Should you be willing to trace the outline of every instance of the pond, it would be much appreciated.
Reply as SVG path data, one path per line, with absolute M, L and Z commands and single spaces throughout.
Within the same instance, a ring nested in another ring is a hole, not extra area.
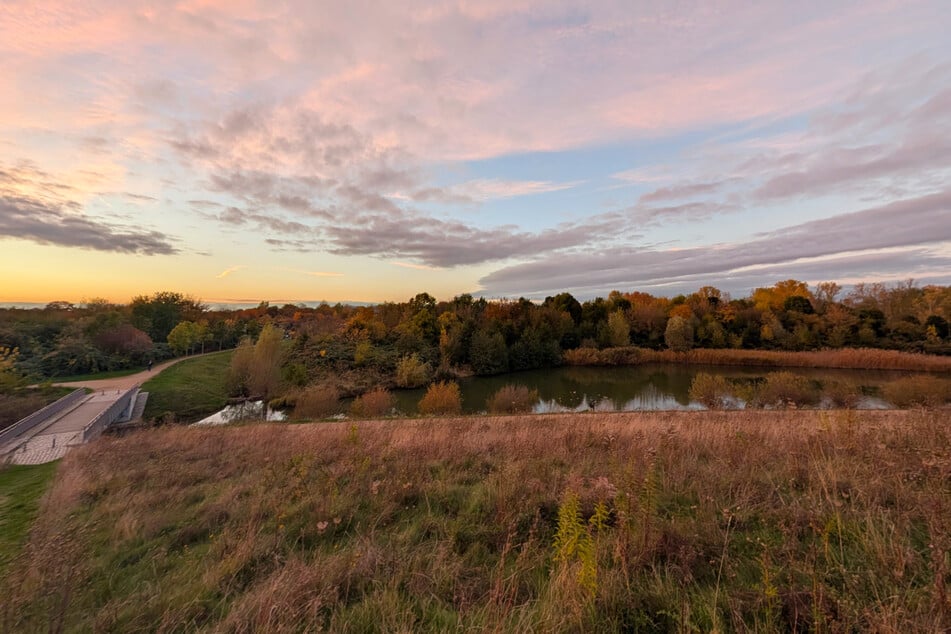
M 224 425 L 236 422 L 256 420 L 260 420 L 262 415 L 261 406 L 261 401 L 248 401 L 246 402 L 227 406 L 223 409 L 197 422 L 192 424 L 192 426 L 213 426 Z M 267 421 L 282 421 L 286 419 L 286 415 L 283 412 L 275 410 L 268 410 Z
M 485 412 L 487 399 L 505 385 L 522 385 L 537 391 L 539 396 L 534 408 L 535 413 L 596 410 L 608 411 L 675 410 L 703 409 L 702 405 L 690 399 L 689 389 L 694 377 L 700 372 L 723 376 L 734 383 L 751 382 L 763 379 L 768 373 L 783 370 L 778 368 L 723 366 L 645 365 L 609 367 L 566 367 L 528 371 L 488 377 L 473 377 L 460 380 L 464 413 Z M 908 375 L 902 372 L 885 371 L 791 368 L 786 370 L 805 377 L 817 387 L 833 382 L 849 382 L 860 387 L 862 395 L 857 406 L 863 409 L 886 409 L 888 405 L 881 397 L 880 387 L 885 383 Z M 399 411 L 405 414 L 416 414 L 416 406 L 426 389 L 395 390 Z M 736 401 L 735 406 L 744 407 L 743 401 Z

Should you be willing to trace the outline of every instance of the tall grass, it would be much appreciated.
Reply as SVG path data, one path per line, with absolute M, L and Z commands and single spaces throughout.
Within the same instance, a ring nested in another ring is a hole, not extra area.
M 41 497 L 50 486 L 58 463 L 54 462 L 39 465 L 21 466 L 0 466 L 0 578 L 17 553 L 39 508 Z
M 877 349 L 834 349 L 806 352 L 729 349 L 697 349 L 681 352 L 630 347 L 601 349 L 583 348 L 564 351 L 564 362 L 569 365 L 635 365 L 649 363 L 664 363 L 702 365 L 727 365 L 777 367 L 797 367 L 951 372 L 951 357 Z
M 306 425 L 259 425 L 211 429 L 166 428 L 98 441 L 67 454 L 23 553 L 0 584 L 0 631 L 495 631 L 499 632 L 616 631 L 948 631 L 951 617 L 947 588 L 951 550 L 951 432 L 943 412 L 913 410 L 882 412 L 771 411 L 539 416 Z

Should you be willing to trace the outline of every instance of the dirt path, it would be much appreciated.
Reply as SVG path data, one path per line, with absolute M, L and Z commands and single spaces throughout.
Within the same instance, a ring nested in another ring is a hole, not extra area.
M 146 370 L 138 373 L 125 376 L 103 379 L 77 381 L 73 382 L 67 381 L 54 383 L 54 385 L 68 387 L 84 387 L 96 390 L 125 390 L 144 382 L 155 376 L 167 368 L 181 361 L 219 353 L 219 351 L 177 358 L 154 365 L 151 371 Z

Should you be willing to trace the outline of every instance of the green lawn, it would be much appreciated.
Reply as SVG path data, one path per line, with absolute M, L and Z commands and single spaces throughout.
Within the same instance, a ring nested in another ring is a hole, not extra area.
M 2 577 L 6 568 L 18 553 L 20 548 L 38 509 L 40 499 L 47 489 L 57 468 L 58 461 L 41 465 L 21 466 L 11 466 L 0 469 L 0 577 Z
M 170 367 L 143 384 L 141 389 L 150 393 L 144 415 L 145 420 L 162 417 L 166 412 L 172 412 L 178 420 L 186 422 L 196 421 L 224 407 L 227 400 L 226 379 L 233 349 L 182 361 Z

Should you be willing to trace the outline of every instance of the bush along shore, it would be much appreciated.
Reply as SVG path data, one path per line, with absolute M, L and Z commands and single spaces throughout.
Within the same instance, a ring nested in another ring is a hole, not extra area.
M 168 427 L 100 441 L 73 451 L 63 461 L 24 548 L 1 582 L 0 630 L 273 632 L 464 631 L 534 632 L 655 631 L 946 631 L 951 625 L 948 585 L 951 553 L 951 432 L 944 412 L 921 410 L 873 412 L 761 411 L 418 419 L 410 421 L 199 429 Z

